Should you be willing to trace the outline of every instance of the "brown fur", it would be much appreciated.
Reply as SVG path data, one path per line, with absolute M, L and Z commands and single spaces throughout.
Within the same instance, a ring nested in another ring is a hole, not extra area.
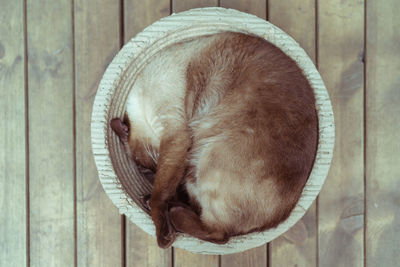
M 184 232 L 204 240 L 217 243 L 225 243 L 232 236 L 263 230 L 274 227 L 287 218 L 297 202 L 311 170 L 316 151 L 318 130 L 314 95 L 312 89 L 296 63 L 275 46 L 261 38 L 238 33 L 223 33 L 191 59 L 186 69 L 186 91 L 183 104 L 184 120 L 170 120 L 165 125 L 159 146 L 151 144 L 159 153 L 158 162 L 154 162 L 147 154 L 142 144 L 144 138 L 131 133 L 136 129 L 131 129 L 129 142 L 132 153 L 143 166 L 156 169 L 154 186 L 150 202 L 151 214 L 156 227 L 158 243 L 162 247 L 168 247 L 175 239 L 175 231 Z M 177 189 L 180 185 L 188 192 L 189 201 L 185 205 L 173 204 L 177 198 Z M 201 190 L 201 198 L 192 194 L 194 190 Z M 224 208 L 221 212 L 218 207 Z

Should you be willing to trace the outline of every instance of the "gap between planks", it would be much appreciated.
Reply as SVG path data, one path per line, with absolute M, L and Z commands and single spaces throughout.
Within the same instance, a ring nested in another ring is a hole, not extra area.
M 364 171 L 363 175 L 364 203 L 364 207 L 363 212 L 364 210 L 363 225 L 363 256 L 364 254 L 363 263 L 364 267 L 367 266 L 367 248 L 366 244 L 367 230 L 367 189 L 366 191 L 367 185 L 367 175 L 366 171 L 367 167 L 367 104 L 366 106 L 367 100 L 367 64 L 366 60 L 367 56 L 367 0 L 364 0 L 364 33 L 363 56 L 362 60 L 363 66 L 363 122 L 363 139 L 364 137 L 363 144 L 364 148 L 363 155 L 363 159 Z
M 319 9 L 318 0 L 315 0 L 315 30 L 314 28 L 315 34 L 315 41 L 314 39 L 315 45 L 315 65 L 318 71 L 319 71 L 319 18 L 318 13 L 319 15 Z M 315 258 L 316 256 L 315 264 L 316 262 L 316 267 L 319 267 L 319 193 L 315 201 L 316 202 L 315 221 L 315 227 L 316 233 L 315 231 L 316 238 L 316 242 L 315 247 L 316 251 Z
M 77 162 L 76 155 L 77 154 L 76 135 L 77 131 L 76 126 L 76 77 L 75 54 L 75 1 L 71 0 L 71 21 L 72 25 L 71 26 L 72 40 L 71 44 L 72 60 L 72 79 L 73 81 L 72 86 L 72 90 L 73 90 L 72 94 L 73 104 L 72 102 L 73 110 L 72 118 L 73 120 L 73 216 L 74 220 L 73 221 L 74 243 L 74 266 L 76 267 L 78 265 L 78 261 L 77 254 L 78 256 L 77 247 L 77 214 L 77 167 L 76 160 Z
M 29 174 L 29 110 L 28 106 L 29 100 L 28 95 L 29 97 L 28 76 L 28 50 L 27 27 L 27 0 L 23 0 L 23 25 L 24 57 L 24 79 L 25 103 L 25 171 L 26 179 L 25 183 L 26 205 L 26 266 L 29 267 L 30 265 L 30 205 Z

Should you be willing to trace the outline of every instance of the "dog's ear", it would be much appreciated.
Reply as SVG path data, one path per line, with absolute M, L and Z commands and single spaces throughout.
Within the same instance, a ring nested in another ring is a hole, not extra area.
M 129 128 L 127 124 L 122 121 L 118 118 L 113 118 L 115 119 L 112 119 L 110 124 L 112 129 L 117 134 L 121 141 L 125 142 L 128 141 L 129 132 Z

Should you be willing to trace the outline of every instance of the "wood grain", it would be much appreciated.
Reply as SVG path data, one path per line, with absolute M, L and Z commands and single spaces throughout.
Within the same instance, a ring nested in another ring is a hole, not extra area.
M 0 222 L 0 266 L 25 266 L 27 262 L 27 243 L 26 197 L 26 155 L 25 124 L 25 81 L 24 68 L 25 64 L 24 53 L 24 22 L 23 1 L 2 1 L 0 12 L 0 128 L 0 208 L 1 213 Z
M 126 261 L 127 266 L 140 266 L 149 267 L 153 266 L 158 267 L 172 267 L 172 249 L 167 249 L 165 250 L 158 247 L 157 242 L 154 238 L 143 231 L 137 226 L 128 220 L 127 221 L 127 233 L 126 252 L 127 256 Z
M 319 208 L 318 212 L 319 220 L 319 266 L 363 266 L 363 243 L 364 201 L 363 178 L 364 174 L 363 153 L 363 83 L 364 9 L 364 2 L 360 0 L 342 1 L 318 1 L 318 39 L 319 45 L 318 49 L 319 69 L 324 80 L 331 98 L 335 119 L 336 137 L 334 155 L 329 175 L 319 197 Z
M 172 249 L 166 249 L 166 250 L 159 248 L 155 239 L 143 231 L 128 219 L 126 219 L 126 262 L 127 266 L 157 266 L 172 266 Z M 170 14 L 170 0 L 153 0 L 144 2 L 139 0 L 124 0 L 124 34 L 123 39 L 125 44 L 139 32 L 155 21 Z
M 42 0 L 38 1 L 27 1 L 28 75 L 29 101 L 29 150 L 30 204 L 30 262 L 32 266 L 74 266 L 74 190 L 73 185 L 74 177 L 73 164 L 74 160 L 73 149 L 73 78 L 71 1 L 67 0 L 56 1 Z
M 267 0 L 220 0 L 220 6 L 223 7 L 227 8 L 231 8 L 244 12 L 255 15 L 261 18 L 266 19 L 267 17 Z
M 268 262 L 267 253 L 267 245 L 262 245 L 262 246 L 248 250 L 244 252 L 227 255 L 222 255 L 221 258 L 221 267 L 239 266 L 248 267 L 258 267 L 267 266 L 267 260 Z
M 267 266 L 267 249 L 268 251 L 267 245 L 265 245 L 240 253 L 225 255 L 221 256 L 221 267 L 236 266 Z M 246 0 L 248 1 L 230 0 L 221 0 L 220 3 L 221 7 L 230 8 L 236 9 L 240 11 L 256 15 L 261 18 L 266 19 L 267 15 L 267 6 L 266 0 L 260 0 L 254 1 Z
M 317 245 L 316 222 L 316 204 L 315 202 L 300 221 L 282 236 L 271 242 L 269 246 L 270 251 L 269 258 L 270 266 L 316 266 Z M 315 25 L 316 21 L 315 12 L 315 0 L 298 1 L 282 0 L 268 0 L 269 21 L 283 30 L 294 38 L 307 53 L 315 63 L 316 50 Z
M 316 24 L 315 7 L 315 0 L 292 1 L 288 0 L 268 0 L 269 21 L 287 33 L 296 40 L 314 62 L 315 65 L 316 47 L 315 28 Z
M 205 255 L 195 254 L 178 248 L 174 248 L 174 267 L 183 267 L 187 266 L 196 267 L 198 266 L 217 267 L 219 263 L 219 256 L 211 255 Z M 200 1 L 192 0 L 172 0 L 172 8 L 174 9 L 171 11 L 175 13 L 184 11 L 189 9 L 196 8 L 211 6 L 218 6 L 218 0 L 204 0 Z
M 366 77 L 366 196 L 366 266 L 398 266 L 400 261 L 400 167 L 400 121 L 399 117 L 400 111 L 400 30 L 400 19 L 396 11 L 400 9 L 400 2 L 395 0 L 388 1 L 367 1 L 367 10 Z
M 186 266 L 195 267 L 218 267 L 219 265 L 219 257 L 221 256 L 213 255 L 204 255 L 192 253 L 182 249 L 176 248 L 174 248 L 174 267 L 188 267 Z
M 213 7 L 218 6 L 218 1 L 216 0 L 171 0 L 172 6 L 172 12 L 175 13 L 180 12 L 191 9 L 196 8 L 209 7 Z
M 120 5 L 111 0 L 98 2 L 94 0 L 75 0 L 75 52 L 76 122 L 76 142 L 77 204 L 77 262 L 79 266 L 121 266 L 123 259 L 122 235 L 121 230 L 121 218 L 117 209 L 105 193 L 99 181 L 91 150 L 90 127 L 92 105 L 98 84 L 106 68 L 119 49 L 120 41 Z
M 137 0 L 124 0 L 124 34 L 123 38 L 125 43 L 135 36 L 135 35 L 154 22 L 159 19 L 166 16 L 170 15 L 170 0 L 149 0 L 145 1 Z

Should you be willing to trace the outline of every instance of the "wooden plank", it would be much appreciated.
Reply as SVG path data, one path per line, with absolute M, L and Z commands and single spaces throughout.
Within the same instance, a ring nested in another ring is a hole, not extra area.
M 123 38 L 125 43 L 135 36 L 135 35 L 154 22 L 159 19 L 166 16 L 170 15 L 170 0 L 149 0 L 145 1 L 137 0 L 124 0 L 124 34 Z
M 316 204 L 314 203 L 306 213 L 303 218 L 284 234 L 276 239 L 269 243 L 269 267 L 282 266 L 316 266 L 317 258 L 317 239 L 316 216 Z
M 126 262 L 127 266 L 172 266 L 172 249 L 168 249 L 164 250 L 159 248 L 155 239 L 143 231 L 128 219 L 126 219 Z M 144 2 L 140 0 L 124 0 L 124 44 L 132 38 L 139 32 L 155 21 L 170 14 L 170 0 L 152 0 Z
M 218 1 L 216 0 L 172 0 L 172 12 L 175 13 L 180 12 L 191 9 L 196 8 L 209 7 L 213 7 L 218 6 Z
M 295 39 L 306 52 L 315 64 L 316 51 L 315 50 L 316 46 L 315 29 L 316 22 L 315 9 L 315 0 L 292 1 L 288 0 L 268 0 L 269 21 L 283 30 Z
M 222 255 L 221 258 L 221 267 L 239 266 L 248 267 L 258 267 L 267 266 L 268 257 L 267 256 L 267 245 L 262 245 L 262 246 L 248 250 L 244 252 L 227 255 Z
M 143 231 L 137 226 L 131 222 L 127 219 L 127 228 L 126 236 L 127 234 L 126 251 L 126 260 L 127 266 L 141 266 L 145 267 L 156 266 L 168 267 L 172 266 L 172 249 L 170 248 L 165 250 L 158 247 L 157 242 L 154 238 Z
M 259 247 L 240 253 L 221 256 L 221 267 L 238 266 L 244 266 L 248 267 L 255 266 L 267 266 L 267 260 L 268 262 L 267 253 L 267 244 Z M 266 0 L 262 0 L 252 1 L 248 0 L 244 1 L 234 0 L 221 0 L 220 3 L 221 7 L 237 9 L 237 10 L 249 13 L 256 15 L 261 18 L 266 19 L 267 17 L 267 4 Z
M 221 7 L 237 9 L 237 10 L 255 15 L 261 18 L 266 19 L 267 17 L 267 1 L 269 0 L 220 0 L 220 5 Z
M 363 75 L 364 71 L 363 62 L 364 32 L 364 0 L 350 0 L 345 3 L 340 0 L 318 1 L 318 45 L 318 59 L 319 69 L 324 80 L 331 98 L 335 117 L 336 139 L 333 159 L 329 175 L 319 197 L 318 214 L 319 266 L 363 266 L 364 193 L 363 134 Z
M 32 266 L 73 266 L 74 262 L 74 186 L 73 123 L 73 77 L 71 0 L 65 0 L 55 1 L 47 0 L 27 1 L 28 72 L 29 102 L 29 150 L 30 204 L 30 262 Z
M 219 256 L 215 255 L 210 255 L 196 254 L 182 249 L 176 248 L 174 248 L 174 267 L 188 267 L 186 266 L 194 267 L 218 267 L 219 265 Z
M 400 18 L 396 11 L 400 9 L 400 2 L 395 0 L 387 1 L 367 1 L 367 20 L 366 27 L 367 31 L 366 56 L 366 162 L 366 256 L 366 266 L 398 266 L 400 261 L 400 179 L 400 157 L 400 121 L 399 117 L 400 111 L 400 81 L 399 77 L 400 69 Z
M 191 253 L 186 251 L 182 249 L 174 248 L 174 267 L 183 267 L 188 266 L 195 267 L 199 266 L 216 267 L 219 265 L 219 257 L 214 255 L 204 255 Z M 176 13 L 184 11 L 189 9 L 196 8 L 211 6 L 218 6 L 218 0 L 200 0 L 202 1 L 194 0 L 172 0 L 172 12 Z
M 26 115 L 25 108 L 25 81 L 24 68 L 25 64 L 24 53 L 24 18 L 23 1 L 3 1 L 0 11 L 0 118 L 0 193 L 1 197 L 0 204 L 1 215 L 0 220 L 0 266 L 23 266 L 27 265 L 26 214 L 26 160 L 25 119 Z
M 116 208 L 103 190 L 98 177 L 91 150 L 90 125 L 92 105 L 98 84 L 106 68 L 119 49 L 120 41 L 120 5 L 112 0 L 103 1 L 89 0 L 75 0 L 75 65 L 76 73 L 75 77 L 76 95 L 76 161 L 77 183 L 77 262 L 79 266 L 121 266 L 123 261 L 123 253 L 121 223 L 121 217 Z
M 269 266 L 316 266 L 317 244 L 316 217 L 316 202 L 310 208 L 302 219 L 292 228 L 282 236 L 271 242 L 269 246 L 270 251 L 269 256 Z M 315 14 L 315 0 L 296 1 L 282 0 L 269 0 L 268 4 L 269 16 L 269 21 L 277 26 L 293 37 L 305 50 L 312 60 L 315 62 L 316 50 L 315 25 L 316 21 Z

